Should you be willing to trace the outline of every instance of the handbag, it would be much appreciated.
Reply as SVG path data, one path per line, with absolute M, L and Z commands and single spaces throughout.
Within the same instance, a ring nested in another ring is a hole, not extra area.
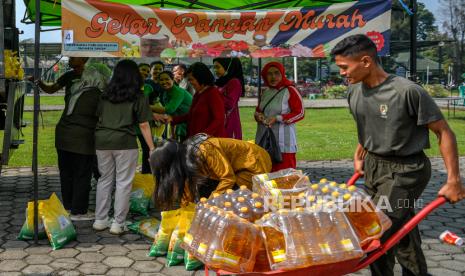
M 282 161 L 282 156 L 279 145 L 276 140 L 276 138 L 271 128 L 270 127 L 266 127 L 266 129 L 258 144 L 260 146 L 268 152 L 273 163 L 281 163 Z
M 265 132 L 259 141 L 258 145 L 260 146 L 268 152 L 270 156 L 273 163 L 281 163 L 282 161 L 282 156 L 279 145 L 273 132 L 271 128 L 267 126 Z M 276 95 L 280 93 L 284 88 L 274 94 L 272 98 L 265 104 L 262 111 L 264 112 L 265 109 L 276 96 Z

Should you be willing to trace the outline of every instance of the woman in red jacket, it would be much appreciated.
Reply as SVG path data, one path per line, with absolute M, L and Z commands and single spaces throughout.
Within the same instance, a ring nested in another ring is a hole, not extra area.
M 225 112 L 223 99 L 218 89 L 214 84 L 215 79 L 212 73 L 204 63 L 196 62 L 189 67 L 187 71 L 188 79 L 196 91 L 193 98 L 192 104 L 188 113 L 184 115 L 172 117 L 168 115 L 165 117 L 165 121 L 170 122 L 175 125 L 181 123 L 187 122 L 187 137 L 190 137 L 199 133 L 205 133 L 214 137 L 226 137 L 225 128 Z

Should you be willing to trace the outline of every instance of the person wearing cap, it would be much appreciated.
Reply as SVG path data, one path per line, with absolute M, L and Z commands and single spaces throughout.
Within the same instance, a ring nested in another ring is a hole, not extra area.
M 457 145 L 455 136 L 433 99 L 422 87 L 404 78 L 386 73 L 381 66 L 377 54 L 377 46 L 366 35 L 353 35 L 343 39 L 332 49 L 331 54 L 340 70 L 340 74 L 347 79 L 349 84 L 348 99 L 350 111 L 357 124 L 358 142 L 354 156 L 354 171 L 365 176 L 365 188 L 376 203 L 382 200 L 389 203 L 390 210 L 384 210 L 392 221 L 392 227 L 386 231 L 381 240 L 383 242 L 399 229 L 415 215 L 414 209 L 415 201 L 419 198 L 431 178 L 431 164 L 423 150 L 430 147 L 429 134 L 430 129 L 437 137 L 447 172 L 446 182 L 438 192 L 438 196 L 445 196 L 452 204 L 461 200 L 465 197 L 465 188 L 460 179 Z M 372 275 L 394 276 L 395 257 L 402 268 L 402 275 L 428 275 L 426 261 L 421 246 L 421 239 L 418 227 L 415 227 L 393 248 L 370 265 Z

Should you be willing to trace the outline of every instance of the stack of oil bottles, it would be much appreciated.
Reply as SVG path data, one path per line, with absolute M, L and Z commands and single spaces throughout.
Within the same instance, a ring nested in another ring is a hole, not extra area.
M 237 273 L 248 272 L 261 272 L 273 270 L 291 270 L 318 265 L 328 264 L 363 258 L 364 252 L 361 247 L 374 239 L 378 239 L 390 226 L 390 219 L 376 208 L 368 195 L 358 188 L 322 179 L 319 183 L 311 183 L 308 177 L 298 170 L 290 169 L 272 173 L 253 176 L 253 193 L 244 186 L 236 191 L 228 190 L 224 195 L 215 194 L 208 200 L 203 198 L 197 207 L 195 217 L 189 230 L 184 239 L 183 247 L 200 260 L 210 267 Z

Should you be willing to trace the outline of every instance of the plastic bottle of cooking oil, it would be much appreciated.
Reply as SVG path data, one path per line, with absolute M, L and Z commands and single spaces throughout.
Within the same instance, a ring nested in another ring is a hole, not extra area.
M 216 235 L 215 229 L 216 225 L 221 217 L 224 216 L 224 211 L 215 206 L 209 208 L 209 211 L 205 214 L 201 224 L 199 226 L 199 231 L 197 231 L 196 235 L 193 235 L 193 239 L 191 247 L 196 251 L 194 255 L 198 258 L 204 258 L 210 241 L 212 240 L 212 236 Z
M 262 202 L 258 201 L 254 203 L 252 210 L 253 218 L 252 217 L 252 222 L 259 219 L 264 215 L 265 211 L 264 207 Z
M 261 220 L 263 236 L 265 241 L 265 245 L 271 269 L 276 270 L 283 267 L 286 267 L 287 261 L 287 255 L 285 238 L 283 232 L 278 228 L 277 215 L 272 215 L 270 213 L 264 215 Z
M 245 207 L 241 207 L 238 211 L 239 211 L 237 215 L 241 218 L 246 220 L 250 222 L 253 222 L 254 217 L 253 214 L 249 208 L 244 206 Z
M 230 212 L 228 211 L 234 212 L 234 208 L 232 204 L 233 203 L 229 201 L 225 201 L 224 203 L 223 201 L 223 210 L 226 212 Z
M 237 197 L 241 197 L 248 198 L 250 197 L 252 193 L 247 187 L 248 186 L 242 185 L 241 185 L 239 189 L 236 193 Z
M 234 198 L 234 190 L 230 189 L 227 189 L 226 193 L 223 195 L 223 199 L 225 202 L 230 201 L 228 202 L 233 202 Z
M 189 229 L 186 233 L 184 237 L 184 241 L 188 246 L 192 246 L 192 243 L 195 235 L 196 236 L 200 231 L 201 233 L 200 227 L 201 223 L 202 223 L 206 216 L 206 213 L 209 212 L 210 205 L 207 203 L 207 199 L 205 198 L 201 198 L 199 203 L 196 208 L 196 213 L 192 221 Z
M 222 207 L 223 197 L 218 193 L 214 192 L 213 194 L 212 192 L 212 197 L 209 201 L 210 205 L 220 207 Z
M 257 193 L 252 193 L 249 199 L 249 202 L 251 206 L 255 206 L 253 205 L 257 202 L 261 202 L 263 205 L 264 201 L 263 197 L 262 197 Z
M 298 242 L 302 247 L 303 252 L 303 256 L 301 256 L 302 261 L 305 266 L 309 266 L 313 265 L 318 264 L 318 256 L 316 256 L 316 252 L 317 254 L 319 249 L 317 246 L 317 242 L 316 237 L 313 233 L 315 229 L 315 223 L 312 219 L 314 217 L 307 212 L 304 208 L 300 207 L 300 208 L 295 209 L 295 220 L 297 225 L 299 225 L 299 230 L 301 233 Z
M 218 246 L 213 246 L 216 248 L 211 255 L 211 260 L 221 264 L 221 268 L 234 272 L 252 272 L 255 264 L 255 260 L 256 254 L 260 245 L 260 238 L 258 228 L 244 219 L 235 217 L 230 214 L 226 214 L 221 222 L 217 223 L 220 229 L 222 224 L 226 225 L 221 233 L 219 242 L 217 242 Z
M 358 196 L 354 196 L 352 193 L 355 187 L 352 186 L 348 188 L 348 192 L 343 195 L 344 204 L 346 215 L 353 227 L 360 240 L 361 244 L 363 245 L 371 239 L 380 235 L 382 231 L 382 227 L 374 206 L 371 200 L 364 199 Z
M 256 272 L 266 272 L 271 270 L 269 261 L 265 245 L 263 238 L 260 238 L 260 246 L 256 256 L 255 263 L 253 271 Z
M 246 197 L 240 196 L 238 197 L 237 197 L 235 202 L 233 206 L 234 208 L 234 212 L 237 216 L 239 214 L 242 207 L 247 207 L 250 211 L 251 207 L 248 200 L 246 200 Z
M 278 213 L 278 219 L 279 219 L 281 228 L 287 236 L 286 241 L 286 252 L 288 269 L 293 268 L 300 268 L 308 266 L 309 264 L 307 257 L 306 245 L 304 241 L 303 226 L 297 221 L 296 216 L 294 211 L 290 211 L 286 209 L 281 209 Z
M 330 243 L 330 247 L 334 249 L 333 255 L 334 257 L 334 261 L 338 262 L 342 261 L 356 258 L 360 258 L 363 254 L 358 241 L 348 221 L 343 212 L 340 212 L 336 207 L 336 206 L 333 202 L 329 202 L 326 204 L 328 217 L 331 225 L 327 230 L 329 236 L 330 234 L 333 238 Z
M 334 248 L 331 248 L 331 242 L 334 237 L 331 236 L 329 229 L 331 226 L 328 215 L 328 213 L 324 211 L 322 207 L 322 203 L 317 203 L 308 210 L 310 210 L 309 214 L 311 215 L 310 219 L 314 222 L 314 233 L 316 242 L 314 246 L 316 249 L 314 255 L 314 262 L 320 264 L 330 263 L 333 262 L 334 258 L 333 254 Z

